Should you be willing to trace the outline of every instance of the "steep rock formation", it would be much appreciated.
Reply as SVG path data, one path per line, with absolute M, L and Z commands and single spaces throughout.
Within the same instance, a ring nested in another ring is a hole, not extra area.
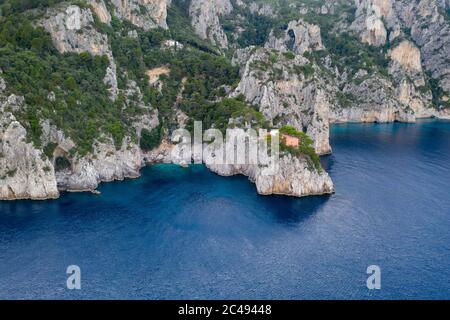
M 4 81 L 0 77 L 0 200 L 33 199 L 42 199 L 57 198 L 59 194 L 57 187 L 53 166 L 42 151 L 35 147 L 32 143 L 27 141 L 27 134 L 26 130 L 16 119 L 10 111 L 23 107 L 23 98 L 11 94 L 9 97 L 1 96 L 4 86 Z
M 167 8 L 170 4 L 170 0 L 110 0 L 114 8 L 114 15 L 122 19 L 128 20 L 133 24 L 145 30 L 149 30 L 153 28 L 159 27 L 167 29 L 167 24 L 166 20 L 167 16 Z
M 120 149 L 117 149 L 112 138 L 107 136 L 100 137 L 100 141 L 94 142 L 94 150 L 85 156 L 81 157 L 76 156 L 72 157 L 69 155 L 70 151 L 75 145 L 54 127 L 44 124 L 43 126 L 43 140 L 47 142 L 56 143 L 55 159 L 59 154 L 65 157 L 70 161 L 70 167 L 60 171 L 56 171 L 56 177 L 59 189 L 69 191 L 93 191 L 98 187 L 99 183 L 128 178 L 135 178 L 140 175 L 139 171 L 143 164 L 143 157 L 140 148 L 128 137 L 125 138 Z M 133 126 L 136 130 L 136 134 L 138 138 L 141 136 L 141 131 L 145 129 L 150 131 L 159 125 L 158 112 L 143 102 L 143 96 L 139 88 L 134 81 L 129 81 L 127 85 L 127 89 L 124 93 L 125 99 L 124 104 L 124 108 L 135 105 L 145 112 L 135 118 L 133 122 Z
M 47 12 L 47 16 L 39 22 L 51 35 L 55 46 L 60 53 L 71 52 L 80 53 L 86 51 L 94 55 L 108 55 L 110 52 L 107 36 L 100 33 L 93 28 L 89 28 L 94 23 L 94 19 L 91 10 L 87 8 L 81 8 L 75 5 L 64 6 L 59 6 L 51 9 Z
M 431 73 L 432 77 L 437 80 L 445 92 L 450 92 L 450 68 L 448 64 L 448 57 L 450 53 L 450 26 L 448 12 L 450 5 L 448 1 L 432 0 L 356 0 L 355 3 L 357 7 L 356 18 L 352 24 L 351 29 L 361 35 L 361 40 L 372 45 L 381 46 L 398 38 L 411 39 L 418 47 L 421 53 L 422 64 L 425 70 Z
M 341 94 L 348 97 L 348 105 L 338 104 L 330 110 L 330 120 L 332 123 L 337 122 L 392 122 L 396 121 L 407 122 L 411 122 L 415 121 L 415 117 L 409 107 L 403 104 L 397 99 L 395 87 L 390 81 L 379 75 L 375 75 L 358 82 L 353 81 L 345 84 Z
M 399 22 L 404 29 L 410 30 L 411 39 L 419 46 L 422 56 L 423 65 L 427 71 L 431 72 L 433 78 L 438 79 L 440 85 L 446 92 L 450 92 L 450 68 L 448 62 L 448 58 L 450 55 L 450 24 L 448 18 L 448 12 L 450 5 L 448 2 L 435 0 L 415 0 L 413 1 L 395 1 L 394 6 Z
M 436 114 L 436 110 L 431 108 L 432 100 L 431 90 L 427 89 L 421 63 L 421 55 L 420 51 L 415 45 L 408 41 L 403 41 L 390 52 L 391 62 L 389 70 L 397 84 L 397 94 L 399 101 L 413 110 L 416 118 L 430 117 Z
M 56 172 L 56 176 L 59 188 L 63 190 L 72 191 L 90 191 L 95 190 L 100 182 L 106 182 L 116 180 L 122 180 L 126 178 L 136 178 L 140 175 L 139 171 L 142 166 L 142 155 L 139 147 L 128 140 L 124 141 L 121 149 L 117 150 L 111 138 L 107 143 L 95 143 L 93 154 L 74 160 L 70 168 Z
M 418 48 L 408 41 L 404 41 L 390 52 L 390 56 L 393 62 L 398 65 L 404 70 L 411 73 L 422 73 L 421 54 Z
M 111 16 L 109 12 L 106 7 L 105 2 L 102 0 L 89 0 L 89 4 L 100 21 L 101 22 L 109 25 L 111 21 Z
M 244 175 L 248 177 L 256 186 L 258 193 L 262 195 L 271 195 L 275 194 L 299 197 L 314 195 L 330 194 L 334 192 L 334 186 L 332 180 L 326 172 L 315 168 L 309 164 L 307 158 L 303 156 L 294 156 L 288 153 L 282 153 L 278 156 L 270 157 L 265 153 L 259 155 L 259 163 L 239 164 L 238 161 L 234 161 L 234 154 L 230 155 L 226 153 L 229 150 L 233 150 L 233 145 L 226 145 L 235 142 L 227 140 L 222 148 L 222 152 L 219 151 L 219 147 L 213 143 L 209 145 L 205 144 L 203 147 L 203 158 L 206 166 L 212 171 L 222 176 Z M 228 161 L 222 161 L 218 158 L 222 155 Z M 239 136 L 238 131 L 231 134 Z M 246 150 L 246 158 L 248 158 L 248 150 Z M 237 152 L 236 147 L 233 153 Z
M 55 173 L 59 190 L 78 191 L 95 190 L 100 182 L 104 181 L 119 180 L 138 177 L 142 163 L 142 156 L 139 147 L 128 137 L 124 139 L 122 147 L 117 150 L 111 137 L 102 137 L 102 142 L 97 142 L 92 153 L 82 157 L 68 155 L 75 145 L 71 139 L 65 137 L 63 133 L 47 122 L 41 123 L 43 130 L 42 140 L 46 144 L 51 143 L 56 144 L 54 158 L 62 156 L 70 161 L 70 167 Z M 111 98 L 116 99 L 119 93 L 117 86 L 116 67 L 107 36 L 93 29 L 93 14 L 89 8 L 83 8 L 73 5 L 61 5 L 49 10 L 44 18 L 40 22 L 51 35 L 56 48 L 62 53 L 67 52 L 73 52 L 80 53 L 86 51 L 94 55 L 106 55 L 111 63 L 106 72 L 104 82 L 110 85 Z M 158 111 L 143 102 L 143 94 L 134 81 L 128 81 L 126 89 L 122 93 L 125 98 L 123 108 L 136 107 L 143 111 L 132 120 L 138 139 L 143 129 L 151 130 L 159 125 Z M 103 1 L 92 1 L 91 6 L 100 19 L 106 23 L 109 18 Z M 160 7 L 165 5 L 152 1 L 144 1 L 146 5 Z M 123 7 L 130 9 L 128 1 Z
M 231 142 L 227 140 L 224 145 L 211 144 L 203 143 L 203 153 L 202 160 L 208 169 L 217 174 L 223 176 L 244 175 L 248 177 L 251 182 L 255 183 L 258 193 L 262 195 L 270 195 L 274 194 L 298 197 L 317 195 L 330 194 L 335 191 L 333 182 L 327 173 L 323 169 L 319 170 L 311 166 L 306 157 L 299 157 L 288 154 L 281 154 L 279 158 L 270 158 L 267 154 L 265 155 L 259 154 L 261 163 L 238 164 L 235 160 L 233 155 L 226 154 L 227 150 L 232 150 L 234 146 L 226 145 Z M 186 144 L 173 144 L 164 140 L 160 147 L 144 154 L 144 158 L 147 164 L 160 163 L 172 163 L 184 166 L 191 162 L 190 153 L 186 152 Z M 197 154 L 192 157 L 197 161 L 201 161 Z M 231 135 L 239 136 L 239 133 L 231 131 Z M 245 152 L 248 160 L 248 148 Z M 277 159 L 278 159 L 278 165 L 274 165 Z
M 355 2 L 357 9 L 355 14 L 356 18 L 351 27 L 353 29 L 359 32 L 362 41 L 371 45 L 378 46 L 383 45 L 386 43 L 388 35 L 385 22 L 392 20 L 393 12 L 391 0 L 356 0 Z
M 323 49 L 319 28 L 299 21 L 289 23 L 285 33 L 275 37 L 273 30 L 264 49 L 249 48 L 237 51 L 233 61 L 241 67 L 241 81 L 232 95 L 236 96 L 243 94 L 248 102 L 257 105 L 266 118 L 276 125 L 289 124 L 305 132 L 314 139 L 317 154 L 325 154 L 331 152 L 329 141 L 329 124 L 337 122 L 391 122 L 396 121 L 413 122 L 418 118 L 438 115 L 436 110 L 431 107 L 431 90 L 427 88 L 421 64 L 421 54 L 418 48 L 408 41 L 403 41 L 390 51 L 391 62 L 389 66 L 389 75 L 361 70 L 354 75 L 350 74 L 349 70 L 340 71 L 332 65 L 330 55 L 320 62 L 307 60 L 302 54 Z M 390 6 L 379 6 L 375 11 L 390 17 Z
M 79 53 L 84 52 L 88 52 L 94 55 L 106 55 L 110 62 L 103 82 L 110 87 L 110 94 L 112 101 L 116 100 L 118 93 L 116 70 L 116 66 L 111 49 L 108 43 L 108 39 L 106 35 L 100 33 L 93 28 L 94 19 L 91 10 L 74 5 L 64 5 L 48 10 L 46 17 L 38 22 L 51 34 L 53 42 L 58 51 L 62 53 L 69 52 L 74 52 Z
M 310 64 L 309 60 L 300 55 L 295 55 L 293 58 L 279 53 L 287 50 L 284 41 L 278 42 L 269 40 L 269 44 L 265 46 L 272 49 L 264 48 L 250 48 L 238 50 L 233 60 L 236 65 L 241 65 L 241 81 L 232 95 L 237 96 L 242 94 L 250 104 L 257 105 L 266 118 L 275 125 L 288 124 L 306 132 L 313 138 L 317 154 L 330 154 L 328 111 L 333 100 L 327 88 L 327 84 L 321 78 L 316 76 L 316 66 Z M 321 48 L 320 29 L 317 39 L 313 42 L 309 36 L 304 38 L 304 43 L 299 41 L 297 47 L 301 53 Z M 295 22 L 295 26 L 304 25 L 300 22 Z M 318 30 L 314 26 L 307 29 Z M 285 32 L 288 34 L 290 29 Z
M 229 14 L 233 8 L 230 0 L 191 0 L 189 10 L 189 14 L 191 19 L 191 23 L 196 33 L 203 39 L 209 39 L 214 44 L 221 48 L 226 48 L 228 45 L 227 37 L 220 24 L 219 16 L 225 14 Z
M 279 37 L 274 30 L 270 33 L 269 38 L 265 46 L 266 48 L 275 49 L 284 52 L 289 51 L 289 50 L 301 55 L 307 51 L 321 50 L 324 48 L 322 44 L 320 27 L 307 23 L 301 20 L 296 21 L 292 21 L 287 25 L 286 32 L 283 32 Z
M 145 164 L 166 163 L 164 164 L 172 163 L 172 151 L 174 147 L 175 146 L 166 140 L 163 140 L 159 147 L 155 148 L 154 150 L 148 151 L 143 153 L 143 157 Z
M 275 10 L 271 4 L 269 3 L 258 3 L 251 1 L 248 6 L 250 11 L 251 12 L 255 14 L 266 16 L 275 16 Z M 245 2 L 240 5 L 245 6 L 246 6 Z
M 411 42 L 403 41 L 389 52 L 391 60 L 386 74 L 379 71 L 373 71 L 369 73 L 365 70 L 359 70 L 355 75 L 337 74 L 337 84 L 341 89 L 336 92 L 337 103 L 330 113 L 330 122 L 390 122 L 394 121 L 413 122 L 418 118 L 433 116 L 435 111 L 431 106 L 431 91 L 425 87 L 425 82 L 420 61 L 420 52 Z
M 326 172 L 319 172 L 309 169 L 306 161 L 290 155 L 285 155 L 280 158 L 280 169 L 277 173 L 270 175 L 263 174 L 263 168 L 256 165 L 206 165 L 209 169 L 219 175 L 223 176 L 244 175 L 248 177 L 256 186 L 258 193 L 262 195 L 283 195 L 299 197 L 314 195 L 332 194 L 335 190 L 332 180 Z
M 133 126 L 136 130 L 136 134 L 139 139 L 141 136 L 141 131 L 144 129 L 150 131 L 155 128 L 159 125 L 158 110 L 149 105 L 144 104 L 144 97 L 139 87 L 135 81 L 130 80 L 127 84 L 127 88 L 124 93 L 125 99 L 125 108 L 130 107 L 136 106 L 142 111 L 140 115 L 136 116 L 133 120 Z
M 410 41 L 403 41 L 389 52 L 391 60 L 388 70 L 389 76 L 377 72 L 369 74 L 364 70 L 358 71 L 354 76 L 349 78 L 338 75 L 338 81 L 343 88 L 337 94 L 338 103 L 331 109 L 330 122 L 390 122 L 394 121 L 409 122 L 415 122 L 417 118 L 429 117 L 436 115 L 436 110 L 431 107 L 431 92 L 426 86 L 421 64 L 421 53 Z

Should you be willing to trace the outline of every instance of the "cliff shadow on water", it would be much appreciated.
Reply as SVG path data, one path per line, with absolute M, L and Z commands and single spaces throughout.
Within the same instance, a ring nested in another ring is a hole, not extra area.
M 246 207 L 249 215 L 256 215 L 267 222 L 274 221 L 281 224 L 294 225 L 306 220 L 315 215 L 324 206 L 331 196 L 313 196 L 298 198 L 278 195 L 266 196 L 258 195 L 255 185 L 249 181 L 247 177 L 241 175 L 229 177 L 222 177 L 210 171 L 203 165 L 192 165 L 186 168 L 171 164 L 156 164 L 142 168 L 141 177 L 137 179 L 104 183 L 99 186 L 100 194 L 63 192 L 59 199 L 44 201 L 22 200 L 10 202 L 0 202 L 0 211 L 3 217 L 7 216 L 11 218 L 3 221 L 14 221 L 31 225 L 33 220 L 46 215 L 55 217 L 69 214 L 98 216 L 105 214 L 104 207 L 109 207 L 108 214 L 111 219 L 114 211 L 127 209 L 136 211 L 136 217 L 148 211 L 154 212 L 152 220 L 164 219 L 162 212 L 178 215 L 180 211 L 202 212 L 203 218 L 209 219 L 204 213 L 210 216 L 217 210 L 230 210 L 234 216 L 241 206 Z M 327 171 L 332 165 L 332 156 L 326 156 L 323 162 Z M 253 211 L 258 207 L 264 210 Z
M 177 197 L 183 198 L 186 203 L 199 206 L 199 211 L 203 210 L 202 204 L 212 199 L 221 199 L 223 207 L 240 205 L 247 206 L 253 201 L 264 208 L 261 218 L 265 220 L 273 220 L 279 223 L 288 225 L 300 223 L 317 213 L 332 196 L 326 195 L 297 198 L 280 195 L 274 195 L 266 196 L 258 194 L 255 185 L 246 177 L 242 175 L 227 177 L 222 177 L 210 171 L 203 165 L 192 165 L 186 169 L 176 165 L 166 164 L 158 164 L 145 167 L 142 173 L 142 189 L 150 192 L 158 188 L 170 198 L 165 201 L 170 201 L 171 194 L 177 193 Z M 213 213 L 214 209 L 212 207 L 209 211 Z M 103 188 L 109 188 L 106 183 Z
M 293 198 L 286 196 L 274 195 L 276 196 L 257 196 L 262 198 L 261 201 L 267 209 L 267 211 L 271 213 L 273 219 L 280 224 L 287 226 L 293 226 L 305 222 L 320 212 L 320 211 L 330 199 L 333 195 L 311 196 L 300 198 Z
M 0 262 L 0 297 L 13 298 L 135 298 L 156 299 L 205 298 L 354 299 L 443 298 L 448 290 L 449 269 L 442 259 L 448 255 L 450 201 L 448 196 L 450 135 L 450 122 L 425 120 L 414 124 L 349 124 L 332 126 L 331 133 L 333 154 L 322 158 L 323 165 L 335 182 L 337 192 L 331 196 L 318 196 L 302 198 L 257 195 L 255 186 L 245 176 L 219 177 L 200 164 L 182 168 L 176 165 L 155 165 L 143 168 L 139 179 L 105 183 L 100 186 L 101 195 L 85 193 L 64 193 L 59 200 L 0 202 Z M 78 263 L 83 271 L 83 290 L 75 293 L 65 289 L 66 267 Z M 379 265 L 384 272 L 383 289 L 376 292 L 368 291 L 365 285 L 367 265 Z M 29 274 L 34 275 L 31 288 Z

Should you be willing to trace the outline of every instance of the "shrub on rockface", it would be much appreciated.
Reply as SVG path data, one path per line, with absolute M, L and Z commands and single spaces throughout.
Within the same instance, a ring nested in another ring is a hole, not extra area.
M 320 158 L 317 154 L 313 146 L 313 141 L 306 133 L 302 132 L 291 126 L 283 126 L 280 130 L 280 134 L 288 135 L 294 137 L 298 139 L 299 143 L 298 147 L 287 146 L 282 140 L 280 146 L 280 150 L 288 152 L 296 156 L 305 156 L 309 164 L 319 172 L 323 170 L 321 165 Z
M 238 120 L 243 127 L 246 124 L 250 125 L 253 129 L 263 128 L 267 126 L 267 122 L 264 117 L 255 107 L 248 104 L 242 99 L 238 98 L 228 98 L 215 103 L 205 103 L 189 101 L 183 104 L 183 108 L 191 115 L 191 120 L 188 124 L 188 129 L 193 129 L 193 121 L 202 121 L 204 129 L 215 128 L 224 132 L 229 126 L 229 120 L 232 119 Z
M 149 151 L 154 149 L 159 146 L 162 137 L 161 126 L 159 126 L 150 131 L 146 129 L 143 129 L 141 133 L 140 145 L 141 149 L 145 151 Z

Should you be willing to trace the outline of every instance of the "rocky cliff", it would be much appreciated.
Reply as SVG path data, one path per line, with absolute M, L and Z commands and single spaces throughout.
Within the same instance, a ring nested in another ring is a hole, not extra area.
M 189 8 L 189 13 L 192 25 L 196 33 L 203 39 L 209 39 L 214 44 L 221 48 L 226 48 L 228 45 L 227 37 L 220 23 L 219 19 L 220 15 L 229 14 L 233 8 L 230 0 L 191 0 Z
M 419 118 L 436 116 L 446 117 L 447 111 L 441 112 L 432 106 L 432 91 L 426 84 L 426 76 L 422 66 L 421 50 L 409 40 L 398 41 L 384 56 L 390 61 L 385 70 L 379 69 L 368 72 L 366 69 L 352 70 L 348 64 L 336 66 L 339 57 L 328 51 L 322 40 L 319 26 L 299 20 L 289 22 L 281 33 L 272 29 L 264 48 L 249 48 L 237 50 L 233 61 L 241 67 L 241 80 L 233 94 L 237 96 L 243 94 L 248 102 L 257 105 L 262 113 L 275 125 L 289 124 L 308 133 L 315 141 L 316 150 L 320 155 L 331 152 L 329 141 L 329 124 L 339 122 L 391 122 L 395 121 L 412 122 Z M 360 3 L 356 14 L 357 19 L 350 27 L 358 28 L 358 17 L 368 10 L 379 17 L 391 17 L 393 8 L 382 1 L 375 1 L 369 5 L 363 1 L 364 5 Z M 376 38 L 377 33 L 367 33 Z M 376 45 L 375 40 L 369 44 Z
M 393 22 L 394 14 L 391 0 L 355 0 L 356 8 L 356 18 L 351 27 L 355 31 L 360 33 L 361 40 L 371 45 L 377 46 L 384 45 L 388 39 L 388 33 L 384 22 L 388 21 L 391 25 Z
M 167 28 L 167 24 L 166 20 L 167 16 L 167 8 L 170 4 L 170 0 L 125 0 L 127 1 L 119 0 L 112 0 L 110 1 L 114 8 L 114 15 L 122 19 L 128 20 L 133 24 L 145 30 L 147 30 L 158 27 Z
M 310 51 L 321 50 L 324 48 L 322 43 L 320 26 L 310 24 L 301 20 L 289 22 L 285 28 L 288 30 L 280 35 L 272 29 L 268 40 L 265 46 L 266 48 L 273 49 L 283 52 L 291 51 L 297 54 L 302 55 L 306 52 Z
M 94 191 L 100 182 L 138 177 L 143 163 L 142 153 L 138 145 L 129 136 L 124 139 L 121 147 L 117 148 L 111 136 L 102 136 L 94 144 L 92 152 L 82 156 L 75 153 L 76 145 L 70 137 L 66 137 L 64 132 L 46 120 L 40 123 L 42 132 L 41 141 L 43 146 L 53 146 L 52 154 L 46 154 L 28 140 L 27 130 L 16 119 L 11 111 L 18 112 L 20 108 L 27 109 L 23 97 L 13 95 L 5 96 L 6 82 L 1 78 L 1 133 L 1 184 L 0 199 L 38 199 L 55 198 L 59 196 L 59 190 L 72 191 Z M 93 55 L 107 56 L 109 63 L 104 81 L 110 88 L 111 99 L 116 100 L 119 94 L 125 98 L 123 108 L 137 108 L 144 111 L 132 121 L 138 138 L 143 129 L 150 131 L 159 125 L 158 111 L 144 102 L 143 94 L 134 81 L 128 81 L 127 86 L 124 90 L 118 89 L 115 60 L 107 36 L 94 28 L 94 12 L 103 23 L 109 23 L 111 18 L 103 1 L 91 1 L 91 7 L 84 8 L 66 3 L 49 9 L 37 23 L 48 31 L 57 50 L 61 53 L 73 52 L 77 53 L 88 52 Z M 154 1 L 144 1 L 146 5 L 160 8 L 164 4 Z M 67 165 L 61 169 L 54 163 L 61 159 L 67 160 Z M 49 99 L 54 100 L 54 94 L 49 94 Z M 165 20 L 159 21 L 165 26 Z
M 241 81 L 233 93 L 234 96 L 243 95 L 249 103 L 257 105 L 266 118 L 276 125 L 288 124 L 306 132 L 315 140 L 316 151 L 320 154 L 325 154 L 331 152 L 331 148 L 329 144 L 328 111 L 330 107 L 330 99 L 321 80 L 315 76 L 315 68 L 310 64 L 309 60 L 300 55 L 294 56 L 287 56 L 278 51 L 274 51 L 264 48 L 247 48 L 236 52 L 234 63 L 241 65 Z
M 27 140 L 26 130 L 16 119 L 11 111 L 24 107 L 24 98 L 13 95 L 6 97 L 1 95 L 6 86 L 4 80 L 0 77 L 0 187 L 0 200 L 33 199 L 38 200 L 42 199 L 55 198 L 59 197 L 53 165 L 47 158 L 43 151 L 35 147 L 31 142 Z
M 35 146 L 28 138 L 26 129 L 16 119 L 12 113 L 21 108 L 26 108 L 23 97 L 12 95 L 5 97 L 0 93 L 0 185 L 0 199 L 46 199 L 59 197 L 59 191 L 95 191 L 100 183 L 108 181 L 139 177 L 141 168 L 144 163 L 141 149 L 129 137 L 124 140 L 121 148 L 117 149 L 111 137 L 104 136 L 95 143 L 93 151 L 85 156 L 72 155 L 72 151 L 76 147 L 75 143 L 56 127 L 45 121 L 40 124 L 42 128 L 42 145 L 54 145 L 51 154 L 45 154 L 43 150 Z M 157 115 L 142 117 L 135 125 L 137 131 L 144 129 L 151 130 L 158 125 Z M 58 162 L 61 158 L 68 162 L 66 167 L 58 168 Z M 4 80 L 0 78 L 1 87 L 6 88 Z M 136 90 L 133 86 L 130 90 Z
M 235 139 L 243 141 L 248 137 L 244 130 L 234 129 L 229 129 L 227 133 L 227 138 L 223 145 L 214 142 L 210 144 L 205 143 L 203 146 L 203 160 L 207 168 L 219 175 L 224 176 L 244 175 L 248 177 L 251 182 L 255 183 L 258 193 L 262 195 L 274 195 L 272 194 L 300 197 L 311 195 L 321 195 L 335 193 L 334 185 L 331 179 L 321 166 L 317 167 L 311 163 L 311 159 L 304 155 L 294 155 L 287 151 L 274 152 L 270 154 L 260 145 L 257 158 L 255 154 L 251 154 L 253 148 L 246 148 L 243 150 L 235 144 Z M 243 154 L 237 155 L 238 152 Z
M 113 142 L 103 143 L 97 143 L 92 154 L 78 159 L 75 159 L 69 168 L 56 172 L 56 177 L 60 190 L 75 191 L 91 191 L 95 190 L 100 182 L 106 182 L 116 180 L 122 180 L 126 178 L 136 178 L 140 176 L 140 170 L 142 166 L 142 156 L 141 151 L 138 146 L 125 139 L 122 148 L 117 150 Z
M 248 177 L 251 182 L 255 183 L 258 193 L 262 195 L 284 195 L 298 197 L 317 195 L 331 194 L 335 191 L 333 182 L 329 176 L 325 171 L 318 171 L 311 169 L 308 165 L 306 160 L 288 154 L 281 156 L 279 163 L 279 169 L 270 175 L 264 172 L 265 168 L 257 165 L 224 165 L 206 164 L 209 169 L 219 175 L 224 176 L 244 175 Z
M 0 43 L 3 47 L 18 46 L 17 60 L 7 60 L 14 54 L 3 49 L 0 64 L 5 71 L 0 79 L 0 199 L 41 199 L 58 197 L 60 191 L 93 191 L 100 182 L 138 177 L 141 166 L 157 162 L 185 164 L 190 160 L 172 152 L 176 147 L 167 140 L 177 125 L 189 129 L 193 120 L 204 120 L 215 125 L 226 122 L 230 126 L 256 124 L 273 128 L 290 125 L 310 136 L 317 154 L 330 154 L 329 127 L 334 122 L 413 122 L 422 117 L 450 118 L 450 28 L 449 2 L 436 0 L 289 1 L 213 0 L 85 0 L 60 2 L 45 6 L 32 6 L 27 12 L 13 11 L 0 19 Z M 306 158 L 282 154 L 280 171 L 271 175 L 263 174 L 264 168 L 256 165 L 206 165 L 213 171 L 224 176 L 242 174 L 255 183 L 259 193 L 300 196 L 333 192 L 334 186 L 325 171 L 311 169 Z M 60 70 L 49 70 L 41 66 L 22 70 L 18 61 L 39 61 L 52 54 L 51 62 L 66 58 L 70 61 Z M 54 47 L 46 49 L 46 36 L 32 34 L 35 39 L 26 39 L 33 31 L 26 26 L 18 30 L 16 40 L 7 38 L 15 23 L 23 23 L 30 18 L 33 28 L 43 27 Z M 39 95 L 22 92 L 27 86 L 16 81 L 29 79 L 44 71 L 54 82 L 43 84 L 33 82 Z M 89 93 L 98 100 L 99 108 L 83 98 L 77 83 L 85 82 L 94 87 Z M 90 117 L 115 116 L 84 126 L 77 126 L 73 113 L 84 122 Z M 227 98 L 236 101 L 218 115 L 216 111 Z M 207 60 L 199 68 L 195 55 Z M 72 120 L 69 130 L 61 119 Z M 15 15 L 23 20 L 4 22 Z M 11 10 L 11 6 L 1 4 L 0 9 Z M 105 86 L 96 88 L 94 79 Z M 86 110 L 86 115 L 72 110 Z M 192 74 L 189 68 L 201 74 Z
M 94 55 L 106 55 L 110 63 L 105 76 L 104 81 L 110 88 L 111 99 L 114 101 L 117 97 L 118 92 L 116 71 L 116 66 L 108 40 L 107 35 L 100 33 L 93 27 L 94 19 L 92 11 L 88 8 L 80 8 L 80 6 L 63 4 L 48 11 L 45 18 L 37 22 L 41 25 L 51 34 L 53 42 L 60 53 L 73 52 L 79 53 L 84 52 L 88 52 Z M 95 3 L 96 13 L 99 13 L 101 18 L 108 20 L 108 16 L 105 10 L 103 2 Z
M 393 42 L 398 38 L 408 38 L 415 42 L 422 54 L 422 62 L 425 69 L 431 73 L 432 77 L 439 80 L 440 85 L 446 92 L 450 91 L 450 72 L 446 58 L 450 53 L 450 37 L 449 12 L 449 5 L 448 1 L 431 0 L 416 0 L 412 1 L 390 0 L 361 0 L 356 2 L 356 18 L 351 27 L 360 34 L 361 40 L 375 46 L 380 46 Z
M 237 175 L 246 175 L 251 182 L 255 184 L 258 193 L 262 195 L 284 195 L 298 197 L 313 195 L 331 194 L 335 192 L 334 185 L 329 175 L 321 167 L 316 169 L 307 156 L 294 156 L 287 152 L 282 152 L 271 157 L 266 152 L 259 152 L 257 160 L 242 165 L 236 156 L 237 150 L 234 139 L 226 140 L 224 144 L 210 143 L 204 143 L 202 149 L 202 159 L 194 154 L 192 159 L 187 155 L 186 144 L 175 144 L 165 141 L 157 148 L 149 152 L 143 153 L 146 164 L 163 163 L 173 163 L 185 166 L 193 160 L 203 162 L 209 170 L 221 176 L 227 177 Z M 239 129 L 229 129 L 228 134 L 237 138 L 241 134 L 246 135 L 245 131 L 239 131 Z M 244 148 L 245 159 L 250 159 L 250 148 Z

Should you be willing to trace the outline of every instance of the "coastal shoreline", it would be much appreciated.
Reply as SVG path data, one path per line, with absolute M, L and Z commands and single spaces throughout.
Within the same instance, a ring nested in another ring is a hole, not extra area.
M 169 151 L 173 146 L 164 142 L 157 148 L 151 152 L 145 153 L 143 155 L 143 164 L 140 169 L 159 164 L 172 164 L 184 167 L 180 164 L 174 163 L 167 158 Z M 419 122 L 424 121 L 435 121 L 450 122 L 450 118 L 434 117 L 428 117 L 424 118 L 419 118 L 414 122 L 403 122 L 399 121 L 389 122 L 335 122 L 330 124 L 330 129 L 334 126 L 349 124 L 373 125 L 382 124 L 386 124 L 401 123 L 414 125 Z M 20 201 L 24 200 L 35 201 L 58 200 L 61 196 L 61 194 L 57 197 L 33 198 L 24 198 L 2 199 L 0 201 Z M 120 179 L 113 179 L 103 180 L 99 182 L 98 186 L 102 184 L 113 182 L 121 182 L 121 181 L 138 179 L 142 176 L 139 170 L 139 175 L 125 176 Z M 205 164 L 201 164 L 217 175 L 225 178 L 240 175 L 248 177 L 251 183 L 255 183 L 249 176 L 242 172 L 234 173 L 221 173 L 210 169 Z M 97 195 L 99 195 L 98 188 L 93 189 L 73 190 L 68 190 L 64 188 L 59 189 L 60 193 L 90 193 Z M 306 197 L 325 196 L 334 194 L 335 190 L 329 191 L 296 196 L 294 196 L 299 198 Z M 269 192 L 271 193 L 258 192 L 258 194 L 265 196 L 275 195 L 288 196 L 292 196 L 288 194 L 280 192 Z M 332 153 L 321 154 L 320 157 L 330 156 Z

